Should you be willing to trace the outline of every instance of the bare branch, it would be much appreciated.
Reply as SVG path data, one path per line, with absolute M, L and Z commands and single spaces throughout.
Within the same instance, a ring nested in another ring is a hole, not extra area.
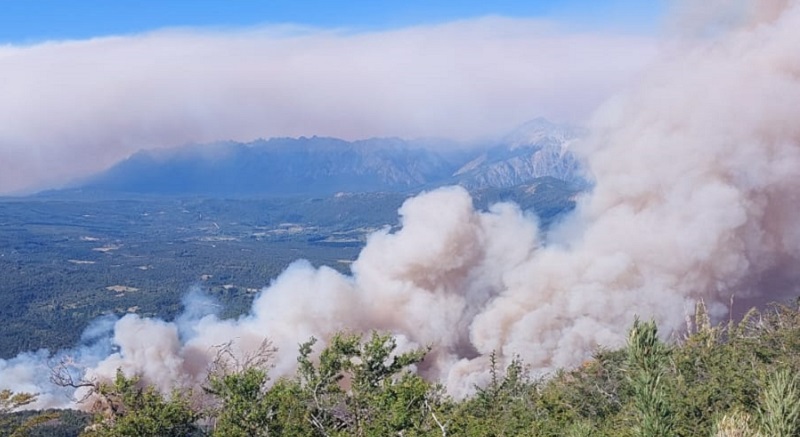
M 447 435 L 446 430 L 446 426 L 441 423 L 436 416 L 433 410 L 430 406 L 428 401 L 427 398 L 424 402 L 425 407 L 431 412 L 431 415 L 433 419 L 442 432 L 442 437 L 446 437 Z
M 217 351 L 214 359 L 209 367 L 209 375 L 215 375 L 222 376 L 240 372 L 246 369 L 255 368 L 266 370 L 272 367 L 272 360 L 278 349 L 272 345 L 270 340 L 265 338 L 257 349 L 251 352 L 235 351 L 236 344 L 233 340 L 222 344 L 213 346 Z
M 48 364 L 50 371 L 50 381 L 55 385 L 61 387 L 67 387 L 75 389 L 74 394 L 80 396 L 76 400 L 77 404 L 85 402 L 99 392 L 100 388 L 100 383 L 95 379 L 76 378 L 75 373 L 85 374 L 85 369 L 81 366 L 70 356 L 62 356 L 57 363 L 52 363 Z

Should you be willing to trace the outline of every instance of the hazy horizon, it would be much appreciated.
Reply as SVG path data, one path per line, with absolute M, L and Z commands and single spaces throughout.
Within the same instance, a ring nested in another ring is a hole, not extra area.
M 604 13 L 588 2 L 502 2 L 495 6 L 444 3 L 438 7 L 390 5 L 372 10 L 357 2 L 341 8 L 363 11 L 350 17 L 334 14 L 327 22 L 316 17 L 319 8 L 282 5 L 272 13 L 251 5 L 251 14 L 220 11 L 212 2 L 189 12 L 185 5 L 158 7 L 153 19 L 121 1 L 116 14 L 112 7 L 89 11 L 88 5 L 77 1 L 74 24 L 58 18 L 59 7 L 35 1 L 28 6 L 5 5 L 10 28 L 0 38 L 0 66 L 2 70 L 0 118 L 0 194 L 53 187 L 103 169 L 138 150 L 226 140 L 243 141 L 269 137 L 330 136 L 350 140 L 374 137 L 440 137 L 458 140 L 497 135 L 535 117 L 583 124 L 600 104 L 623 88 L 656 56 L 659 8 L 631 7 L 632 2 L 606 1 Z M 18 22 L 13 17 L 27 17 L 31 24 L 28 34 Z M 407 18 L 392 21 L 391 11 Z M 49 34 L 42 23 L 53 24 Z

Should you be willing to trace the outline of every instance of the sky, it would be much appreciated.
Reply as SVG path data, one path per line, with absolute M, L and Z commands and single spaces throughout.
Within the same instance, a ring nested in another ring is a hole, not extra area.
M 175 1 L 3 0 L 0 9 L 0 194 L 25 193 L 61 186 L 103 170 L 138 151 L 225 140 L 245 141 L 280 136 L 331 136 L 352 140 L 373 137 L 441 137 L 464 141 L 501 135 L 540 115 L 557 122 L 584 123 L 598 106 L 632 80 L 655 56 L 664 3 L 623 0 L 591 1 L 361 1 Z
M 79 39 L 111 35 L 138 33 L 166 27 L 234 27 L 289 23 L 308 26 L 357 30 L 373 30 L 443 22 L 492 15 L 522 18 L 536 17 L 561 20 L 587 26 L 614 26 L 642 32 L 651 31 L 661 15 L 664 6 L 661 0 L 527 0 L 463 0 L 427 1 L 423 0 L 387 1 L 356 0 L 340 1 L 318 0 L 235 0 L 231 1 L 213 0 L 118 0 L 112 1 L 90 0 L 4 0 L 0 5 L 0 43 L 27 44 L 48 40 Z

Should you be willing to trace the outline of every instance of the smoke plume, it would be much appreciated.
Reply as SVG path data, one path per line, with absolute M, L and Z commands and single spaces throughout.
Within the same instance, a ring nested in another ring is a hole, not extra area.
M 200 383 L 216 345 L 233 341 L 238 351 L 254 350 L 266 336 L 280 349 L 273 372 L 275 376 L 292 373 L 297 345 L 313 335 L 324 340 L 337 330 L 383 330 L 395 334 L 403 347 L 434 346 L 419 372 L 446 385 L 454 395 L 463 395 L 487 377 L 489 355 L 495 350 L 502 365 L 517 354 L 538 373 L 581 363 L 599 346 L 619 347 L 634 317 L 654 318 L 667 336 L 684 328 L 684 314 L 702 299 L 718 319 L 728 314 L 732 296 L 749 304 L 778 299 L 799 292 L 800 228 L 795 221 L 800 202 L 800 51 L 800 5 L 797 1 L 753 3 L 748 17 L 712 34 L 693 35 L 667 47 L 664 56 L 636 85 L 601 108 L 592 121 L 592 136 L 580 146 L 595 181 L 593 191 L 579 202 L 577 210 L 543 237 L 534 219 L 512 204 L 498 204 L 485 211 L 474 210 L 470 195 L 461 188 L 442 188 L 408 200 L 400 210 L 401 229 L 372 234 L 348 277 L 325 267 L 317 269 L 302 261 L 295 263 L 259 294 L 249 314 L 236 320 L 221 320 L 213 315 L 198 315 L 179 324 L 127 315 L 115 324 L 113 342 L 118 349 L 88 369 L 88 377 L 111 377 L 118 367 L 129 374 L 140 374 L 161 389 Z

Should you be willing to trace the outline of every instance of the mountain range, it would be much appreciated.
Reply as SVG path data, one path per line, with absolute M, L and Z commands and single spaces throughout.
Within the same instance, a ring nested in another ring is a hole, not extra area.
M 570 145 L 584 134 L 583 130 L 575 126 L 556 124 L 541 118 L 528 122 L 499 140 L 470 146 L 460 146 L 444 140 L 407 140 L 396 138 L 377 138 L 355 141 L 324 137 L 277 138 L 241 143 L 229 141 L 167 149 L 140 151 L 103 172 L 74 187 L 94 192 L 172 195 L 247 196 L 254 195 L 323 195 L 341 192 L 411 192 L 443 185 L 459 184 L 471 190 L 502 189 L 530 183 L 539 178 L 548 177 L 558 179 L 573 187 L 580 187 L 584 184 L 578 159 L 570 152 Z

